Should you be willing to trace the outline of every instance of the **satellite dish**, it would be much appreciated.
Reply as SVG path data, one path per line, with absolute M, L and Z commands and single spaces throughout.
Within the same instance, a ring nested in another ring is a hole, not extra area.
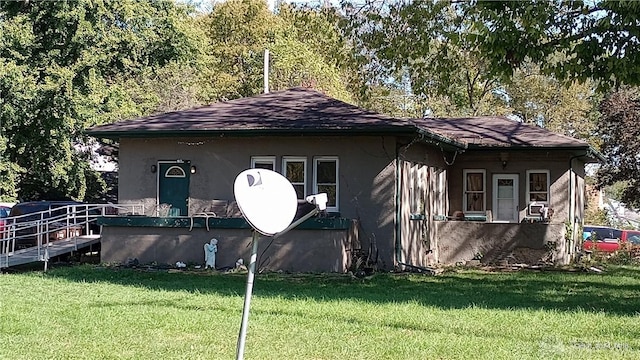
M 267 169 L 247 169 L 236 177 L 234 185 L 234 196 L 243 216 L 252 227 L 263 235 L 270 236 L 283 231 L 293 222 L 297 209 L 297 195 L 292 185 L 285 177 L 278 173 Z

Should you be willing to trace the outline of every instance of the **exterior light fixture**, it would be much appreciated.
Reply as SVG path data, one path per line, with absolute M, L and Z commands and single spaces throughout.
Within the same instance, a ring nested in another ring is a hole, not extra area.
M 195 174 L 197 170 L 196 166 L 192 165 L 190 168 L 190 172 L 191 174 Z
M 151 169 L 150 167 L 151 173 L 156 173 L 157 171 L 157 165 L 153 164 L 155 165 L 151 165 Z
M 509 156 L 509 154 L 505 152 L 501 152 L 503 153 L 500 153 L 500 159 L 502 166 L 503 170 L 504 169 L 506 168 Z

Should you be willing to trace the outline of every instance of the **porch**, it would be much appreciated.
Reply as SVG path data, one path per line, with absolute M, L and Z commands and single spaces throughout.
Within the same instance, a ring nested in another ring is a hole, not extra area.
M 138 215 L 105 217 L 99 218 L 98 223 L 102 225 L 101 250 L 101 262 L 123 264 L 136 258 L 141 263 L 174 264 L 179 261 L 191 265 L 204 265 L 204 245 L 213 238 L 217 239 L 216 269 L 233 267 L 238 259 L 242 259 L 246 265 L 249 261 L 253 231 L 249 224 L 242 218 L 188 217 L 161 217 Z M 353 249 L 358 249 L 357 222 L 346 218 L 316 217 L 304 222 L 294 229 L 276 239 L 262 237 L 259 241 L 258 257 L 258 268 L 262 270 L 297 272 L 345 272 L 350 268 Z
M 566 239 L 566 229 L 564 224 L 546 223 L 496 223 L 472 221 L 434 221 L 437 237 L 437 255 L 439 263 L 444 264 L 466 263 L 472 260 L 477 260 L 481 263 L 496 264 L 501 262 L 534 264 L 543 262 L 550 263 L 563 264 L 569 262 L 569 252 L 570 248 Z

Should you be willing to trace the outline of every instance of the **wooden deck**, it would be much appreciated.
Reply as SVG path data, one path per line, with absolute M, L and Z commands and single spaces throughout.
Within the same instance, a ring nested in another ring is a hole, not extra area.
M 54 241 L 49 243 L 48 246 L 34 247 L 19 250 L 9 254 L 0 254 L 0 269 L 40 261 L 45 261 L 47 254 L 49 259 L 61 255 L 73 252 L 78 250 L 100 242 L 100 235 L 84 235 L 67 239 Z

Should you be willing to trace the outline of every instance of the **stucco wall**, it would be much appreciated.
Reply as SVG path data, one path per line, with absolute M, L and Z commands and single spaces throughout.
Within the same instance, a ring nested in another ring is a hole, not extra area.
M 312 193 L 313 156 L 337 156 L 339 160 L 339 210 L 341 217 L 360 220 L 361 245 L 367 250 L 372 242 L 378 250 L 382 267 L 390 269 L 394 266 L 395 179 L 396 138 L 380 136 L 344 137 L 291 137 L 201 138 L 121 139 L 119 162 L 119 202 L 144 202 L 147 206 L 146 215 L 155 215 L 158 174 L 150 172 L 151 166 L 162 160 L 188 159 L 197 168 L 197 172 L 191 175 L 189 214 L 200 212 L 214 199 L 233 201 L 233 183 L 237 174 L 250 167 L 252 156 L 276 156 L 276 169 L 281 169 L 283 156 L 303 156 L 307 158 L 307 192 Z
M 209 242 L 212 237 L 218 239 L 218 251 L 216 255 L 216 268 L 232 267 L 240 257 L 248 265 L 251 250 L 252 232 L 248 229 L 213 229 L 209 231 L 195 227 L 191 232 L 184 228 L 146 227 L 119 227 L 105 226 L 102 231 L 101 248 L 101 262 L 123 264 L 134 258 L 143 264 L 149 263 L 168 264 L 172 265 L 179 261 L 189 264 L 204 264 L 204 244 Z M 346 272 L 350 265 L 350 251 L 352 238 L 348 230 L 293 230 L 277 239 L 264 238 L 258 239 L 259 269 L 298 272 Z
M 519 219 L 527 217 L 526 210 L 527 203 L 526 194 L 526 170 L 549 170 L 551 183 L 550 194 L 550 206 L 555 212 L 550 221 L 555 224 L 560 224 L 569 220 L 569 161 L 571 154 L 567 152 L 556 152 L 527 150 L 529 151 L 509 151 L 507 165 L 503 168 L 500 159 L 500 151 L 466 152 L 457 156 L 455 161 L 449 169 L 449 188 L 451 203 L 450 214 L 457 210 L 463 210 L 463 169 L 486 169 L 486 204 L 487 210 L 492 210 L 492 201 L 493 195 L 492 178 L 493 174 L 517 174 L 519 178 Z M 584 175 L 584 163 L 574 159 L 574 167 L 577 171 L 576 175 L 581 179 Z M 579 195 L 575 190 L 583 184 L 579 181 L 572 183 L 574 194 Z
M 438 250 L 440 263 L 445 264 L 464 263 L 472 259 L 478 254 L 482 256 L 481 263 L 495 263 L 505 260 L 511 263 L 517 262 L 522 263 L 536 263 L 549 254 L 549 250 L 545 245 L 549 243 L 553 243 L 552 249 L 564 243 L 565 226 L 560 224 L 526 223 L 521 224 L 487 223 L 464 221 L 441 221 L 435 223 L 438 230 L 439 237 Z M 551 251 L 554 258 L 547 258 L 548 261 L 557 259 L 559 249 Z

